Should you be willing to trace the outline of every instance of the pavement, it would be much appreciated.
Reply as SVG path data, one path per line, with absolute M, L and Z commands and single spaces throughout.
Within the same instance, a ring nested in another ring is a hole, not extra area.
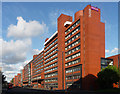
M 18 87 L 16 88 L 9 89 L 7 90 L 3 90 L 2 94 L 120 94 L 120 93 L 116 93 L 115 92 L 113 93 L 109 93 L 111 92 L 107 93 L 98 92 L 90 91 L 83 91 L 85 90 L 77 91 L 71 91 L 57 90 L 40 90 L 34 89 L 22 88 Z

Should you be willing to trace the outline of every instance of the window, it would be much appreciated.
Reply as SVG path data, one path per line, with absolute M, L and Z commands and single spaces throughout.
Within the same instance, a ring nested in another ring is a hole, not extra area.
M 45 78 L 50 77 L 57 76 L 58 74 L 56 71 L 55 73 L 47 74 L 46 73 Z
M 75 75 L 71 76 L 67 76 L 66 79 L 67 80 L 76 79 L 80 79 L 81 76 L 79 75 Z
M 80 58 L 78 59 L 77 59 L 73 61 L 71 61 L 65 64 L 65 66 L 67 66 L 78 63 L 80 62 Z
M 65 31 L 65 35 L 66 34 L 71 30 L 77 25 L 80 23 L 80 19 L 77 21 L 70 27 Z
M 58 83 L 49 83 L 45 84 L 45 87 L 50 88 L 50 87 L 57 88 L 58 88 Z
M 72 47 L 78 44 L 79 42 L 80 44 L 80 39 L 78 39 L 78 40 L 74 42 L 66 47 L 65 46 L 65 50 L 67 50 Z
M 66 36 L 65 37 L 66 40 L 68 38 L 79 30 L 80 30 L 80 26 L 79 26 L 70 33 Z
M 45 58 L 45 62 L 58 55 L 57 54 L 57 53 L 53 55 L 46 59 Z
M 46 58 L 58 50 L 57 48 L 55 49 L 51 52 L 49 54 L 45 55 L 45 59 Z
M 79 71 L 81 71 L 81 67 L 82 69 L 81 65 L 77 66 L 76 66 L 66 69 L 66 71 L 64 72 L 69 73 Z
M 58 81 L 58 78 L 54 78 L 50 79 L 45 79 L 45 82 L 51 82 Z
M 45 52 L 45 55 L 50 51 L 56 47 L 57 47 L 58 44 L 55 44 L 55 45 Z
M 57 42 L 57 39 L 53 41 L 50 45 L 45 48 L 45 51 L 51 46 Z
M 48 63 L 49 64 L 52 62 L 56 61 L 58 58 L 57 57 L 53 59 L 52 60 L 45 63 L 45 67 Z
M 33 62 L 34 65 L 33 66 L 38 64 L 39 63 L 44 59 L 42 58 L 41 60 L 41 58 Z
M 66 58 L 65 61 L 67 61 L 76 57 L 80 56 L 80 52 L 76 53 Z
M 54 66 L 57 65 L 57 62 L 54 63 L 50 65 L 45 67 L 44 69 L 46 69 Z
M 59 67 L 55 67 L 50 69 L 45 71 L 45 73 L 50 72 L 54 70 L 57 70 L 58 68 Z

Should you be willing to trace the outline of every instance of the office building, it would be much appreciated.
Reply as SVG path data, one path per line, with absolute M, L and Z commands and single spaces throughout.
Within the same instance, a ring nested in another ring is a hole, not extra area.
M 13 86 L 17 86 L 21 87 L 21 74 L 19 72 L 13 79 Z
M 22 70 L 22 75 L 23 83 L 22 81 L 23 85 L 31 85 L 31 70 L 32 72 L 31 60 L 26 66 L 25 64 L 23 71 Z
M 44 88 L 44 50 L 40 50 L 42 51 L 37 55 L 35 55 L 34 54 L 33 59 L 31 62 L 32 69 L 31 74 L 31 84 L 33 87 L 34 88 Z
M 57 20 L 57 30 L 51 37 L 46 39 L 44 44 L 44 48 L 38 55 L 34 55 L 32 60 L 24 67 L 22 75 L 23 83 L 25 85 L 31 85 L 36 88 L 40 87 L 41 88 L 45 88 L 47 89 L 52 87 L 54 89 L 60 90 L 72 88 L 92 89 L 95 87 L 95 80 L 91 77 L 96 77 L 98 72 L 101 70 L 101 57 L 105 58 L 105 25 L 100 19 L 100 9 L 92 6 L 91 5 L 87 5 L 84 9 L 79 11 L 75 13 L 74 18 L 74 19 L 70 16 L 63 14 L 60 15 Z

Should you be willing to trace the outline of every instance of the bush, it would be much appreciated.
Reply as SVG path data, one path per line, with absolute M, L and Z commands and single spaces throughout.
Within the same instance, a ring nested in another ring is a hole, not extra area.
M 109 88 L 113 88 L 113 83 L 117 84 L 118 81 L 119 83 L 120 77 L 120 73 L 117 67 L 113 66 L 108 66 L 105 68 L 101 70 L 103 71 L 101 71 L 97 74 L 98 78 L 97 80 L 99 84 L 100 88 L 104 89 Z

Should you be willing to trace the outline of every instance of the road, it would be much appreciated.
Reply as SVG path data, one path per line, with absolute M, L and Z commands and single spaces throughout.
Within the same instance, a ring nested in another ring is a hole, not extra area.
M 57 91 L 53 90 L 42 90 L 30 89 L 24 88 L 20 88 L 16 87 L 18 88 L 14 88 L 7 90 L 3 90 L 2 94 L 120 94 L 120 93 L 114 93 L 116 92 L 112 93 L 108 92 L 110 93 L 104 93 L 98 92 L 100 93 L 96 92 L 98 93 L 90 91 L 62 91 L 58 90 L 60 91 L 55 90 Z

